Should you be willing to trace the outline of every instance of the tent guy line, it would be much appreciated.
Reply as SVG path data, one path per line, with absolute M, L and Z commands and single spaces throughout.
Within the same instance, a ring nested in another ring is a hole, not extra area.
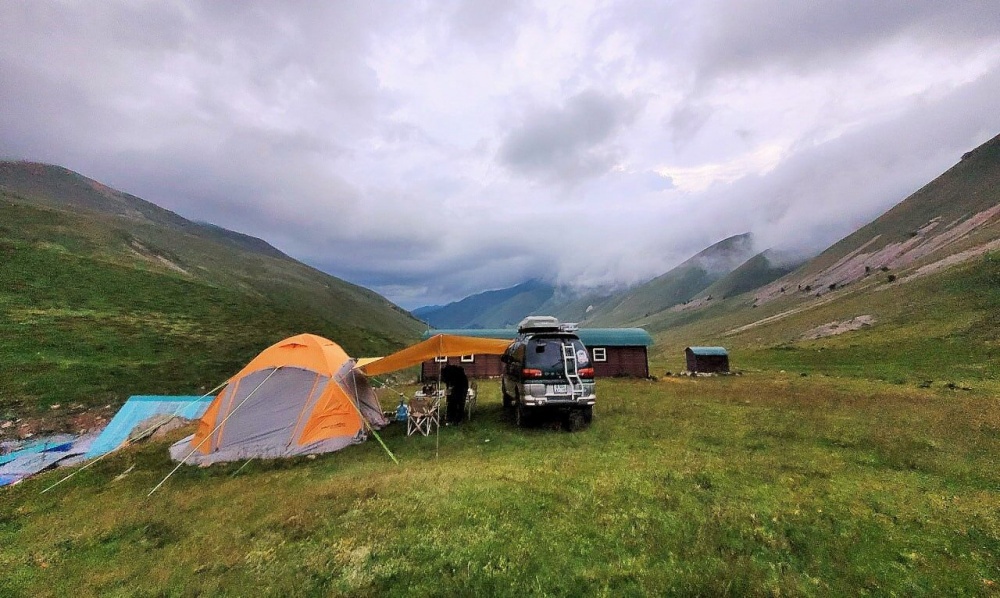
M 369 430 L 396 465 L 400 465 L 399 461 L 385 443 L 357 405 L 353 401 L 349 401 L 355 409 L 367 428 Z M 357 395 L 357 390 L 356 381 L 353 375 L 351 377 L 351 382 L 355 395 Z M 342 379 L 346 378 L 346 374 L 344 374 L 341 378 Z
M 235 414 L 240 407 L 244 404 L 278 371 L 283 367 L 278 365 L 271 372 L 257 387 L 234 408 L 230 412 L 226 417 L 189 452 L 168 475 L 150 491 L 147 497 L 151 496 L 154 492 L 166 482 L 186 461 L 207 440 L 211 438 L 214 433 L 225 424 L 227 420 Z
M 42 494 L 46 493 L 74 476 L 99 462 L 105 457 L 118 450 L 116 449 L 107 452 L 79 468 L 40 492 Z M 194 400 L 186 402 L 191 403 L 209 396 L 218 391 L 228 384 L 231 379 L 227 379 L 211 390 Z M 137 438 L 141 438 L 153 430 L 158 426 L 153 425 L 142 432 Z M 182 408 L 183 404 L 177 406 L 171 416 L 176 416 Z M 126 440 L 125 446 L 131 444 L 132 440 Z

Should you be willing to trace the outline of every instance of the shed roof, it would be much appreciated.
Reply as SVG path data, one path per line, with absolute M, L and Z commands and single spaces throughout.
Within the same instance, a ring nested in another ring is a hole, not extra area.
M 727 350 L 722 347 L 689 347 L 685 350 L 690 351 L 695 355 L 708 356 L 727 356 L 728 354 Z
M 586 346 L 602 346 L 606 347 L 621 346 L 650 346 L 654 343 L 652 337 L 643 328 L 581 328 L 575 332 Z M 449 329 L 445 330 L 427 330 L 421 338 L 426 339 L 438 334 L 460 335 L 486 338 L 513 339 L 517 337 L 519 333 L 514 329 Z

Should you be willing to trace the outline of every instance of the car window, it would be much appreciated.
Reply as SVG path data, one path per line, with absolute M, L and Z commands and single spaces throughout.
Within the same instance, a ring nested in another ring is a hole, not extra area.
M 528 343 L 526 365 L 528 367 L 547 369 L 563 369 L 563 363 L 562 344 L 567 343 L 572 343 L 579 367 L 589 366 L 589 356 L 582 342 L 577 339 L 544 338 L 542 339 L 533 339 Z
M 518 362 L 523 363 L 525 358 L 525 347 L 523 343 L 518 343 L 514 349 L 513 354 L 514 360 Z

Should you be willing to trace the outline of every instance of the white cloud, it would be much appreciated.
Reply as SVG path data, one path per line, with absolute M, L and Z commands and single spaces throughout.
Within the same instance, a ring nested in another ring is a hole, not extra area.
M 674 184 L 681 192 L 703 192 L 716 183 L 731 183 L 747 176 L 765 174 L 779 164 L 787 148 L 778 144 L 767 144 L 724 162 L 703 164 L 687 167 L 662 166 L 655 171 L 673 180 Z
M 886 1 L 667 3 L 643 0 L 612 2 L 495 2 L 275 4 L 76 2 L 47 1 L 7 4 L 0 33 L 0 155 L 58 163 L 175 210 L 264 238 L 298 258 L 387 294 L 410 308 L 543 276 L 574 285 L 616 285 L 650 278 L 721 238 L 751 229 L 764 243 L 819 250 L 940 173 L 967 150 L 1000 131 L 1000 115 L 992 103 L 1000 86 L 1000 15 L 992 2 Z

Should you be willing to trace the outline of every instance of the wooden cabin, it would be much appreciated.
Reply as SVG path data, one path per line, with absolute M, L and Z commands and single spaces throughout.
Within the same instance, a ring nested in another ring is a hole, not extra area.
M 653 342 L 652 337 L 642 328 L 581 328 L 575 332 L 590 354 L 596 377 L 635 377 L 644 378 L 649 376 L 648 356 L 647 349 Z M 468 355 L 457 358 L 440 358 L 423 362 L 421 368 L 421 381 L 426 382 L 437 380 L 440 369 L 449 364 L 462 366 L 469 378 L 500 378 L 504 369 L 498 355 Z M 513 340 L 519 335 L 515 329 L 452 329 L 448 330 L 429 330 L 421 337 L 425 340 L 436 334 L 446 334 Z
M 687 370 L 691 372 L 706 373 L 727 373 L 730 371 L 729 366 L 729 359 L 727 350 L 722 347 L 687 347 L 685 350 Z

